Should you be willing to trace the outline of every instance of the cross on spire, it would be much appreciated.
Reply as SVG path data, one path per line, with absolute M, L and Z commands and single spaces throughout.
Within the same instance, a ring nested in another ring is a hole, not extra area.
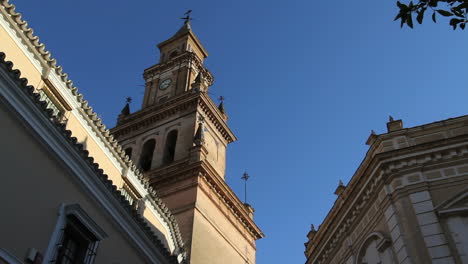
M 222 102 L 226 99 L 225 98 L 224 96 L 220 96 L 219 99 L 220 102 Z
M 125 103 L 129 103 L 128 104 L 132 102 L 132 98 L 130 97 L 126 97 L 125 101 L 127 102 Z
M 188 10 L 188 11 L 184 13 L 185 17 L 180 18 L 184 20 L 184 24 L 189 24 L 192 19 L 190 16 L 190 14 L 192 11 L 193 10 Z
M 243 179 L 245 181 L 244 186 L 245 187 L 244 190 L 245 192 L 244 203 L 247 204 L 247 181 L 250 177 L 247 172 L 244 172 L 243 176 L 240 178 Z

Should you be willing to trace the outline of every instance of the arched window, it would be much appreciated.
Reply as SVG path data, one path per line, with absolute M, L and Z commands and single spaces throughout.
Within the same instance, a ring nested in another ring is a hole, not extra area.
M 363 244 L 361 244 L 356 260 L 356 264 L 394 264 L 392 250 L 390 246 L 390 240 L 386 239 L 381 233 L 377 232 L 372 232 L 374 233 L 369 234 L 365 240 Z
M 178 133 L 177 130 L 173 130 L 167 134 L 165 148 L 163 159 L 163 165 L 168 164 L 174 161 L 174 158 L 176 145 Z
M 155 148 L 156 142 L 154 139 L 150 139 L 144 143 L 141 154 L 140 159 L 139 166 L 143 171 L 147 171 L 152 168 L 151 167 L 153 156 L 153 155 Z
M 177 56 L 178 54 L 177 50 L 173 51 L 170 55 L 170 57 L 171 59 Z
M 132 156 L 132 149 L 133 148 L 129 147 L 125 149 L 125 153 L 129 158 L 130 160 Z

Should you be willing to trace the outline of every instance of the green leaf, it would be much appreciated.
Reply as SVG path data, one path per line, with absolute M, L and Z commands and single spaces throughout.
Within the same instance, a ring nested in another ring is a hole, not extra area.
M 397 1 L 397 6 L 401 9 L 407 8 L 407 6 L 403 4 L 399 1 Z
M 395 18 L 394 17 L 394 21 L 395 21 L 402 17 L 402 12 L 399 12 Z
M 447 16 L 451 16 L 453 15 L 452 13 L 445 10 L 442 10 L 440 9 L 435 11 L 439 12 L 438 13 L 444 16 L 449 17 Z
M 449 24 L 454 27 L 452 28 L 455 30 L 457 26 L 457 24 L 463 21 L 463 20 L 455 18 L 453 18 L 451 19 Z
M 410 12 L 407 19 L 407 25 L 411 28 L 413 28 L 413 25 L 412 16 Z
M 468 7 L 468 3 L 466 0 L 465 2 L 456 7 L 456 8 L 460 10 L 461 9 L 467 9 Z
M 423 21 L 424 13 L 425 10 L 423 10 L 425 9 L 421 10 L 418 14 L 416 19 L 419 24 L 422 24 Z
M 436 22 L 436 15 L 435 11 L 432 15 L 432 19 L 435 24 Z
M 402 14 L 401 19 L 400 27 L 402 28 L 405 23 L 406 23 L 407 15 L 408 14 Z
M 457 10 L 453 8 L 451 10 L 455 16 L 462 18 L 464 18 L 463 12 L 459 11 L 461 10 Z

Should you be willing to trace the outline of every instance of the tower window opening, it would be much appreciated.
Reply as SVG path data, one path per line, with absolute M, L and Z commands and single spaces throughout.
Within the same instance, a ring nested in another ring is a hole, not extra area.
M 132 149 L 133 148 L 129 147 L 125 149 L 125 153 L 129 158 L 130 160 L 132 156 Z
M 163 163 L 164 165 L 168 164 L 174 161 L 175 152 L 177 139 L 178 134 L 177 130 L 171 130 L 173 131 L 169 132 L 166 138 L 165 151 L 164 150 Z
M 177 56 L 178 54 L 177 50 L 173 51 L 170 55 L 170 57 L 171 59 Z
M 141 154 L 139 165 L 140 167 L 143 171 L 147 171 L 151 169 L 152 162 L 154 150 L 155 150 L 156 141 L 154 139 L 150 139 L 144 143 L 143 148 Z

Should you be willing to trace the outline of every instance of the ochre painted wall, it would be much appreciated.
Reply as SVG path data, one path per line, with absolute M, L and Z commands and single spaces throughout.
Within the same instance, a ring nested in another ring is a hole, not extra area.
M 42 84 L 41 73 L 35 68 L 33 64 L 24 53 L 16 44 L 7 32 L 6 29 L 0 26 L 0 52 L 6 53 L 6 61 L 10 61 L 14 62 L 14 69 L 19 69 L 21 72 L 21 77 L 28 79 L 28 84 L 38 88 Z M 3 16 L 0 12 L 0 17 Z
M 245 237 L 241 232 L 246 232 L 242 225 L 228 208 L 226 208 L 224 203 L 220 201 L 215 193 L 210 194 L 215 202 L 208 197 L 206 193 L 199 189 L 198 192 L 196 205 L 197 205 L 194 216 L 194 226 L 192 246 L 192 254 L 191 258 L 193 264 L 204 263 L 230 263 L 234 264 L 241 263 L 246 263 L 247 259 L 251 263 L 255 263 L 255 251 L 253 238 L 250 244 L 246 237 L 251 237 L 247 232 Z M 223 214 L 225 213 L 229 216 L 227 217 Z
M 2 107 L 0 107 L 0 118 L 3 126 L 9 129 L 0 129 L 0 144 L 2 148 L 2 183 L 0 187 L 0 199 L 2 203 L 2 215 L 0 229 L 0 245 L 19 258 L 23 258 L 28 248 L 35 248 L 44 254 L 56 222 L 60 203 L 73 204 L 79 204 L 86 212 L 108 235 L 99 245 L 96 263 L 145 263 L 141 253 L 137 251 L 133 244 L 116 224 L 89 194 L 82 189 L 77 180 L 51 152 L 37 140 L 33 132 L 27 130 L 9 113 Z

